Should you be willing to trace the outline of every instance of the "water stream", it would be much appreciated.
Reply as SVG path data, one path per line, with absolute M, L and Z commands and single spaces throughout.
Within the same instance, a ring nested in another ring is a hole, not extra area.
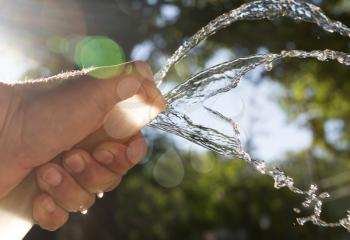
M 321 61 L 336 61 L 346 66 L 350 66 L 350 54 L 329 50 L 317 50 L 309 52 L 297 50 L 291 50 L 273 54 L 255 55 L 228 61 L 204 70 L 198 73 L 169 92 L 165 96 L 168 102 L 168 109 L 157 118 L 150 126 L 172 133 L 220 154 L 228 157 L 241 159 L 252 165 L 256 170 L 262 174 L 270 176 L 274 179 L 274 188 L 287 188 L 294 193 L 306 196 L 302 206 L 314 210 L 311 216 L 296 219 L 299 224 L 303 225 L 307 222 L 311 222 L 316 225 L 326 227 L 343 227 L 350 232 L 350 210 L 347 216 L 334 223 L 327 223 L 321 219 L 323 199 L 330 197 L 326 192 L 320 193 L 316 185 L 312 183 L 308 190 L 303 190 L 295 187 L 293 178 L 288 176 L 281 170 L 277 168 L 268 169 L 264 161 L 252 159 L 248 153 L 244 150 L 240 140 L 239 128 L 235 122 L 224 114 L 213 109 L 207 104 L 208 99 L 230 91 L 237 87 L 243 76 L 260 66 L 265 66 L 266 71 L 270 71 L 280 61 L 286 58 L 297 58 L 301 59 L 312 58 Z M 245 4 L 240 7 L 218 17 L 200 30 L 180 47 L 169 59 L 162 69 L 154 76 L 159 86 L 171 68 L 202 41 L 214 34 L 219 30 L 228 26 L 234 22 L 241 20 L 273 19 L 284 16 L 299 21 L 305 21 L 314 23 L 328 32 L 350 37 L 350 29 L 340 22 L 329 19 L 317 6 L 307 3 L 294 0 L 261 0 Z M 206 113 L 215 117 L 232 128 L 232 132 L 228 133 L 196 123 L 191 117 L 195 109 L 204 108 Z M 294 212 L 300 213 L 299 209 L 295 207 Z

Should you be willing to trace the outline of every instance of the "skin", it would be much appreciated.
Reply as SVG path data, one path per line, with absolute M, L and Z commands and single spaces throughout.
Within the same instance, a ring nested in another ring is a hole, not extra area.
M 29 174 L 34 172 L 37 183 L 41 191 L 33 200 L 33 219 L 43 228 L 49 230 L 55 230 L 64 224 L 67 220 L 70 212 L 74 212 L 91 207 L 95 200 L 96 193 L 110 191 L 117 187 L 125 173 L 135 165 L 145 156 L 147 149 L 142 133 L 131 132 L 133 136 L 119 140 L 113 139 L 102 131 L 105 119 L 117 103 L 136 95 L 149 104 L 155 106 L 161 111 L 165 109 L 166 104 L 153 80 L 153 75 L 148 65 L 142 62 L 134 62 L 118 66 L 115 74 L 107 79 L 98 79 L 86 72 L 65 73 L 55 77 L 34 82 L 10 85 L 0 84 L 0 153 L 2 157 L 0 161 L 0 199 L 8 194 Z M 89 136 L 89 144 L 78 145 Z M 123 126 L 122 121 L 115 126 Z M 60 160 L 50 161 L 55 158 Z

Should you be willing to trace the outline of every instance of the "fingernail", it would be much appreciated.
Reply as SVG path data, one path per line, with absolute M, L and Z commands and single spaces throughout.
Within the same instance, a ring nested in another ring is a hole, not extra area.
M 114 157 L 112 153 L 106 150 L 97 150 L 93 155 L 96 160 L 106 165 L 111 164 L 113 161 Z
M 67 158 L 64 163 L 72 172 L 77 173 L 82 173 L 85 168 L 85 164 L 84 160 L 80 155 L 76 154 L 77 155 L 73 155 Z
M 144 146 L 143 139 L 135 139 L 134 141 L 130 143 L 127 149 L 127 156 L 129 160 L 135 164 L 137 164 L 141 159 L 142 161 L 142 157 L 144 154 L 145 150 L 140 148 L 144 148 Z
M 151 68 L 146 64 L 142 62 L 135 62 L 134 64 L 137 71 L 141 76 L 148 80 L 154 81 L 153 80 L 153 74 Z
M 52 167 L 50 167 L 50 168 L 46 170 L 42 176 L 43 181 L 44 181 L 49 185 L 55 187 L 59 185 L 62 181 L 63 178 L 60 172 L 54 168 Z
M 46 211 L 50 213 L 54 212 L 56 208 L 56 205 L 51 198 L 47 197 L 45 198 L 44 199 L 42 203 L 43 209 L 44 207 Z

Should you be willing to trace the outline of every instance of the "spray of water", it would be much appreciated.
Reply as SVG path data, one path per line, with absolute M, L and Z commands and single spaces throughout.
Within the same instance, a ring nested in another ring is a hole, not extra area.
M 201 42 L 222 29 L 227 27 L 235 22 L 245 20 L 256 20 L 267 19 L 272 20 L 281 17 L 288 17 L 297 21 L 304 21 L 314 23 L 328 32 L 333 33 L 338 33 L 344 36 L 350 37 L 350 29 L 342 23 L 338 21 L 334 21 L 327 17 L 326 15 L 319 7 L 312 4 L 295 0 L 260 0 L 245 4 L 222 15 L 211 21 L 181 45 L 169 59 L 165 65 L 155 75 L 156 82 L 160 85 L 170 69 L 187 54 L 187 53 Z
M 287 188 L 295 194 L 306 196 L 302 206 L 314 210 L 311 216 L 297 219 L 298 224 L 303 225 L 307 222 L 311 222 L 316 225 L 326 227 L 343 227 L 350 232 L 350 210 L 345 218 L 333 223 L 327 223 L 321 219 L 323 199 L 328 198 L 329 194 L 325 192 L 319 193 L 316 185 L 312 184 L 308 190 L 302 190 L 294 186 L 294 180 L 278 168 L 268 169 L 264 161 L 252 159 L 249 154 L 245 152 L 241 143 L 239 131 L 235 122 L 221 113 L 212 109 L 206 105 L 207 100 L 222 93 L 230 91 L 236 87 L 244 75 L 262 65 L 269 72 L 277 62 L 285 58 L 312 58 L 322 61 L 333 60 L 345 65 L 350 66 L 350 55 L 342 52 L 327 50 L 322 51 L 318 50 L 309 52 L 296 50 L 272 54 L 258 55 L 237 59 L 214 66 L 195 75 L 165 95 L 169 104 L 167 111 L 161 114 L 155 121 L 150 124 L 151 126 L 177 135 L 222 155 L 241 159 L 252 165 L 259 173 L 273 177 L 274 187 L 278 189 Z M 201 29 L 178 49 L 159 72 L 155 75 L 156 81 L 160 85 L 170 69 L 192 49 L 204 40 L 219 30 L 228 26 L 234 22 L 241 20 L 273 19 L 284 16 L 300 21 L 305 21 L 314 23 L 325 30 L 332 33 L 338 33 L 344 36 L 350 37 L 350 29 L 340 22 L 330 20 L 317 6 L 295 0 L 262 0 L 245 4 L 240 7 L 218 17 Z M 232 127 L 232 135 L 195 123 L 191 118 L 191 112 L 187 109 L 204 108 L 209 113 Z M 295 212 L 299 213 L 300 209 L 294 208 Z

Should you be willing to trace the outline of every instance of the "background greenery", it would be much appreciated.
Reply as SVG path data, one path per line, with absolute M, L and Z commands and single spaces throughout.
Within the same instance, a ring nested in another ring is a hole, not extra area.
M 258 175 L 244 163 L 230 159 L 224 159 L 211 152 L 200 153 L 178 150 L 166 153 L 174 144 L 172 139 L 150 130 L 151 150 L 148 160 L 138 166 L 126 176 L 120 187 L 97 202 L 87 216 L 73 215 L 68 224 L 53 234 L 35 227 L 26 239 L 86 240 L 143 239 L 201 239 L 205 240 L 284 239 L 349 239 L 350 235 L 341 229 L 323 229 L 308 224 L 303 228 L 295 223 L 295 215 L 292 209 L 300 204 L 300 199 L 286 191 L 274 189 L 269 178 Z M 23 53 L 41 64 L 25 73 L 25 77 L 35 78 L 77 68 L 77 64 L 72 56 L 77 36 L 105 36 L 117 42 L 123 49 L 127 59 L 139 54 L 157 70 L 167 56 L 172 53 L 182 42 L 210 20 L 220 14 L 240 5 L 246 1 L 230 0 L 120 0 L 33 1 L 20 4 L 12 13 L 15 17 L 7 19 L 16 38 L 24 39 L 19 46 Z M 281 64 L 268 74 L 272 79 L 281 83 L 286 93 L 277 100 L 288 115 L 290 122 L 307 115 L 302 124 L 312 131 L 312 142 L 311 147 L 276 160 L 290 175 L 296 177 L 298 185 L 307 188 L 311 182 L 318 184 L 324 190 L 333 191 L 336 198 L 326 204 L 325 218 L 330 220 L 340 218 L 349 207 L 350 181 L 349 173 L 350 139 L 348 125 L 350 117 L 350 94 L 349 69 L 331 62 L 321 63 L 314 61 L 298 61 L 292 60 Z M 332 48 L 336 50 L 349 51 L 349 39 L 326 33 L 307 22 L 297 24 L 287 19 L 281 19 L 275 21 L 243 22 L 235 24 L 211 38 L 205 44 L 195 49 L 195 53 L 178 65 L 169 78 L 173 81 L 180 81 L 205 66 L 208 60 L 220 49 L 228 49 L 234 57 L 255 53 L 263 48 L 273 52 L 294 48 L 307 50 Z M 179 158 L 185 168 L 183 181 L 175 187 L 163 187 L 153 177 L 153 167 L 165 152 L 167 161 L 162 168 L 170 177 L 178 171 L 170 164 Z M 332 17 L 350 25 L 350 7 L 347 0 L 311 0 L 322 8 Z M 331 139 L 325 128 L 330 122 L 337 123 L 336 136 Z M 197 160 L 201 168 L 207 164 L 214 166 L 212 170 L 202 174 L 193 167 Z M 29 5 L 38 6 L 45 4 L 47 13 L 31 9 Z M 145 46 L 151 46 L 150 54 L 145 54 Z M 171 8 L 170 13 L 179 12 L 169 17 L 165 12 Z M 27 9 L 24 15 L 20 8 Z

